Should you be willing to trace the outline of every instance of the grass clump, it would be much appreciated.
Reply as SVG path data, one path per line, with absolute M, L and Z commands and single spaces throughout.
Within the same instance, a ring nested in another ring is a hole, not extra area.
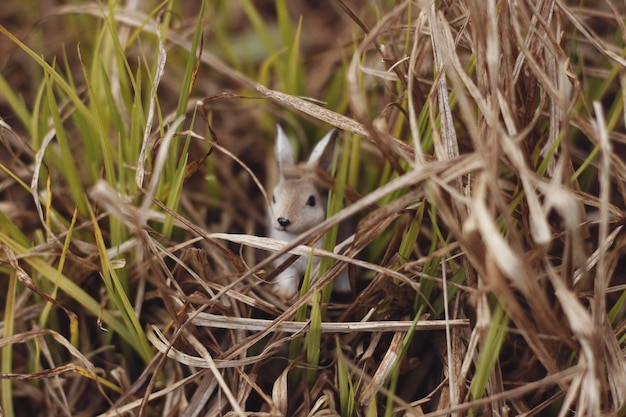
M 304 2 L 241 2 L 101 2 L 57 7 L 44 1 L 35 16 L 27 4 L 9 1 L 0 13 L 0 283 L 6 289 L 0 297 L 0 407 L 4 416 L 57 415 L 343 415 L 624 415 L 626 384 L 623 254 L 624 169 L 624 7 L 612 3 L 532 2 L 382 2 L 360 6 L 341 0 L 314 6 Z M 316 173 L 321 186 L 330 190 L 328 219 L 284 247 L 266 237 L 266 192 L 276 174 L 272 153 L 276 121 L 289 128 L 303 156 L 314 146 L 313 140 L 334 126 L 341 130 L 332 173 Z M 296 300 L 280 300 L 271 290 L 272 260 L 287 251 L 297 256 L 310 256 L 304 245 L 325 235 L 320 270 L 311 272 Z M 347 220 L 357 224 L 345 251 L 334 253 L 337 225 Z M 354 290 L 348 295 L 330 294 L 331 282 L 347 267 Z

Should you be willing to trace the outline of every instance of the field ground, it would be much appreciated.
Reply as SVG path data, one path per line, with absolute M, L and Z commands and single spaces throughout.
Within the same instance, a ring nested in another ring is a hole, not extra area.
M 544 0 L 494 1 L 316 1 L 254 0 L 189 2 L 4 0 L 0 9 L 0 385 L 0 416 L 464 416 L 626 416 L 626 294 L 624 212 L 626 205 L 625 125 L 626 59 L 626 8 L 623 2 Z M 277 174 L 273 151 L 277 122 L 285 128 L 299 156 L 306 157 L 318 139 L 335 126 L 339 132 L 331 171 L 296 170 L 329 191 L 328 218 L 286 245 L 267 238 L 266 209 Z M 273 260 L 287 251 L 307 257 L 306 245 L 323 238 L 322 262 L 305 276 L 298 296 L 286 301 L 272 292 Z M 333 255 L 340 222 L 355 224 L 344 251 Z M 349 270 L 351 294 L 332 294 L 332 281 L 344 270 Z

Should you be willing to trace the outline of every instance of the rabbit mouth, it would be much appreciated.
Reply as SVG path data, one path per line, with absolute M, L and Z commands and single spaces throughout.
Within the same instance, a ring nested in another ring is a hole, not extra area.
M 289 226 L 284 226 L 279 224 L 275 224 L 274 227 L 277 230 L 283 232 L 289 232 Z
M 290 224 L 286 225 L 282 225 L 275 222 L 273 226 L 275 230 L 286 233 L 293 234 L 298 234 L 306 230 L 306 228 L 298 227 L 298 225 Z

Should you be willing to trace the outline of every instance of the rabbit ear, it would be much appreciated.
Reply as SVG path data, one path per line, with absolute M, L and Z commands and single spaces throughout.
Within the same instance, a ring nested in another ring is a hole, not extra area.
M 282 129 L 280 125 L 277 125 L 277 131 L 275 149 L 276 157 L 278 164 L 281 177 L 283 176 L 283 171 L 286 166 L 291 166 L 295 165 L 295 161 L 292 148 L 290 143 L 286 135 Z
M 316 144 L 307 162 L 307 166 L 312 167 L 319 167 L 326 170 L 332 163 L 333 153 L 338 132 L 338 129 L 332 129 Z

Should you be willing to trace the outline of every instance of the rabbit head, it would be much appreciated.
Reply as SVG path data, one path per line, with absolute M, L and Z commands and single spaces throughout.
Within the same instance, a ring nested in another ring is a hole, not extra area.
M 326 216 L 326 197 L 321 195 L 312 179 L 289 177 L 285 170 L 295 165 L 294 154 L 288 139 L 280 126 L 277 126 L 276 155 L 280 175 L 278 184 L 274 187 L 270 212 L 271 225 L 274 229 L 291 234 L 297 235 L 324 221 Z M 319 167 L 325 169 L 330 163 L 336 135 L 336 130 L 332 130 L 315 146 L 306 164 L 307 168 L 315 168 Z

